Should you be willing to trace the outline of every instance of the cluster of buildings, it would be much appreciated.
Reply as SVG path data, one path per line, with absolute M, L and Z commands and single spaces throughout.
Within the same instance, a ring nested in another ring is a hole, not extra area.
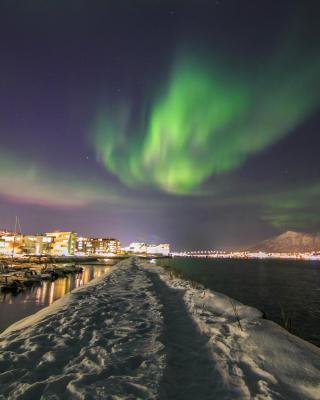
M 121 243 L 118 239 L 112 238 L 96 238 L 82 237 L 78 237 L 76 247 L 78 255 L 99 255 L 116 254 L 120 254 L 122 250 L 121 249 Z
M 39 235 L 24 235 L 8 231 L 0 231 L 0 255 L 6 256 L 33 255 L 71 256 L 73 255 L 82 256 L 93 256 L 98 255 L 103 256 L 123 254 L 160 255 L 168 256 L 170 252 L 170 244 L 164 244 L 131 243 L 128 247 L 121 249 L 121 242 L 117 239 L 108 237 L 106 238 L 95 238 L 79 236 L 74 232 L 60 232 L 62 231 L 49 232 Z
M 157 254 L 161 255 L 168 256 L 170 252 L 170 245 L 168 244 L 154 244 L 142 243 L 134 242 L 124 249 L 124 250 L 129 253 L 143 254 L 152 255 L 157 255 Z
M 61 256 L 84 255 L 98 255 L 119 254 L 121 251 L 121 244 L 119 240 L 112 238 L 88 238 L 80 237 L 74 232 L 50 232 L 39 235 L 24 235 L 6 231 L 0 231 L 0 255 L 10 256 L 13 255 L 48 255 Z

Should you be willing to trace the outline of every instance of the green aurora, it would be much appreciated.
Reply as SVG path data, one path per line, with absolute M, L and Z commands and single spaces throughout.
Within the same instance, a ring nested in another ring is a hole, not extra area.
M 309 184 L 311 183 L 289 188 L 284 191 L 278 191 L 269 196 L 266 192 L 261 198 L 261 204 L 263 204 L 263 212 L 262 219 L 266 221 L 271 225 L 279 229 L 295 229 L 299 230 L 307 228 L 308 229 L 315 229 L 318 225 L 320 221 L 320 216 L 318 211 L 318 207 L 320 199 L 320 183 Z
M 105 109 L 99 112 L 95 125 L 95 146 L 99 159 L 107 170 L 118 176 L 121 181 L 131 187 L 147 186 L 151 185 L 170 193 L 183 194 L 201 193 L 200 185 L 211 177 L 223 173 L 232 171 L 240 166 L 251 156 L 267 148 L 288 134 L 307 118 L 319 105 L 320 93 L 316 88 L 320 82 L 320 62 L 311 55 L 305 55 L 302 61 L 298 61 L 292 49 L 281 52 L 277 51 L 271 62 L 247 72 L 214 66 L 213 62 L 204 62 L 188 57 L 183 57 L 175 64 L 167 83 L 160 94 L 151 102 L 146 116 L 140 118 L 138 130 L 130 125 L 133 115 L 127 100 L 126 106 L 113 107 L 112 111 Z
M 20 203 L 27 203 L 50 207 L 66 208 L 83 207 L 89 204 L 97 204 L 105 203 L 114 204 L 125 203 L 125 197 L 115 188 L 110 187 L 106 188 L 102 182 L 90 176 L 90 180 L 84 173 L 81 179 L 76 174 L 71 174 L 66 171 L 61 172 L 53 170 L 38 162 L 31 161 L 27 162 L 22 160 L 21 156 L 14 155 L 7 151 L 5 152 L 0 152 L 0 195 Z

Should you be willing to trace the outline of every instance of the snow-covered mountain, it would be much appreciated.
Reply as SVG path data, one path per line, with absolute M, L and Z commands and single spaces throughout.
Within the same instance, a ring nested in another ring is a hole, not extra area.
M 320 233 L 314 234 L 297 232 L 293 231 L 288 231 L 280 235 L 263 241 L 251 247 L 247 250 L 254 251 L 277 252 L 305 252 L 320 251 Z

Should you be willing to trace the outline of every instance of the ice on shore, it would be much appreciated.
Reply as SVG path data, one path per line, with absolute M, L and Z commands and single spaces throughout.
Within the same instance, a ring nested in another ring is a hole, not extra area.
M 161 399 L 165 400 L 194 399 L 320 399 L 320 349 L 290 334 L 274 323 L 263 319 L 260 311 L 242 304 L 221 294 L 207 290 L 186 280 L 176 278 L 163 269 L 137 259 L 129 259 L 121 262 L 107 275 L 69 294 L 46 309 L 11 326 L 0 337 L 0 399 Z

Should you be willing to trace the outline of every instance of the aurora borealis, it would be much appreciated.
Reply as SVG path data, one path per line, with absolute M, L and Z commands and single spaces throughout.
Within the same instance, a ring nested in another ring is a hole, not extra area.
M 0 228 L 10 228 L 17 213 L 29 232 L 55 228 L 73 229 L 83 234 L 113 235 L 125 242 L 138 240 L 171 242 L 174 248 L 208 248 L 246 245 L 284 230 L 320 231 L 320 172 L 318 156 L 320 120 L 320 90 L 319 7 L 316 1 L 286 0 L 282 2 L 261 0 L 258 5 L 249 0 L 189 1 L 136 2 L 87 0 L 14 2 L 5 0 L 0 4 L 1 58 L 0 73 L 1 135 L 0 164 Z
M 96 145 L 97 151 L 107 169 L 118 175 L 123 182 L 131 186 L 137 183 L 152 184 L 166 191 L 176 193 L 189 193 L 205 180 L 214 175 L 238 168 L 250 156 L 266 148 L 286 135 L 307 117 L 319 105 L 320 93 L 313 88 L 320 87 L 320 56 L 314 60 L 314 65 L 304 65 L 299 68 L 295 59 L 290 60 L 288 56 L 285 60 L 285 65 L 278 61 L 272 62 L 255 76 L 246 77 L 236 76 L 232 73 L 199 64 L 195 61 L 188 59 L 182 61 L 174 68 L 169 84 L 151 106 L 143 136 L 135 135 L 132 142 L 125 146 L 127 130 L 131 129 L 128 121 L 128 111 L 114 114 L 121 121 L 113 121 L 113 116 L 98 116 Z M 123 124 L 120 116 L 127 119 Z

